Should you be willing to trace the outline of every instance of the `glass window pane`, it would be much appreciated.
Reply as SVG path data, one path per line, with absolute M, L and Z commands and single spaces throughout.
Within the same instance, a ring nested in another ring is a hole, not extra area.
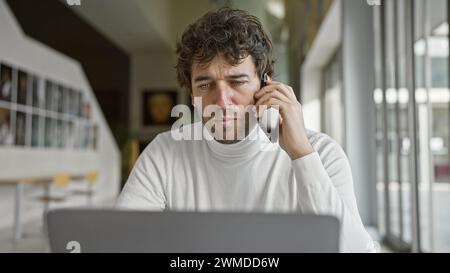
M 382 75 L 381 48 L 382 41 L 381 24 L 381 8 L 374 8 L 374 32 L 375 36 L 374 43 L 375 41 L 374 62 L 375 70 L 376 88 L 373 93 L 373 98 L 375 106 L 376 120 L 375 136 L 376 148 L 376 181 L 377 197 L 378 225 L 379 233 L 382 237 L 386 235 L 385 206 L 385 196 L 384 191 L 385 187 L 384 180 L 383 147 L 383 117 L 382 106 L 383 96 L 381 88 L 383 79 Z
M 28 86 L 28 76 L 25 72 L 21 71 L 19 71 L 18 76 L 18 83 L 17 102 L 19 104 L 23 104 L 24 106 L 27 102 Z
M 57 131 L 56 133 L 57 127 L 57 122 L 55 119 L 46 117 L 48 118 L 45 119 L 45 147 L 56 147 L 57 145 Z
M 447 1 L 443 0 L 426 1 L 422 0 L 416 0 L 415 12 L 416 34 L 415 46 L 416 72 L 418 73 L 416 95 L 418 136 L 419 176 L 418 184 L 419 192 L 419 214 L 421 251 L 450 251 L 450 220 L 447 216 L 446 209 L 450 204 L 449 177 L 449 114 L 448 63 L 448 32 Z
M 409 90 L 407 88 L 406 76 L 407 70 L 406 63 L 407 53 L 406 32 L 404 31 L 408 25 L 406 24 L 405 5 L 405 0 L 395 1 L 396 7 L 397 37 L 397 69 L 398 67 L 397 84 L 398 88 L 397 93 L 398 115 L 397 119 L 398 149 L 398 156 L 399 158 L 398 167 L 399 190 L 398 194 L 401 218 L 401 239 L 408 244 L 412 244 L 412 228 L 411 191 L 409 158 L 410 154 L 410 145 L 408 119 Z
M 15 130 L 16 128 L 15 137 L 15 144 L 19 146 L 23 146 L 25 145 L 26 133 L 26 114 L 23 112 L 17 112 L 16 115 L 16 119 Z
M 53 85 L 50 81 L 46 80 L 45 85 L 45 109 L 48 110 L 52 110 L 52 93 Z
M 427 36 L 428 52 L 427 56 L 430 82 L 428 90 L 429 97 L 428 109 L 429 119 L 431 123 L 429 126 L 429 139 L 428 143 L 431 163 L 430 168 L 429 190 L 431 191 L 428 195 L 431 200 L 426 209 L 431 214 L 428 218 L 431 223 L 431 232 L 430 237 L 432 250 L 439 252 L 450 252 L 450 219 L 447 208 L 450 207 L 449 144 L 449 102 L 450 92 L 448 88 L 449 83 L 448 78 L 449 73 L 448 68 L 449 56 L 447 5 L 447 1 L 443 0 L 428 1 L 427 13 L 428 12 Z
M 396 17 L 395 10 L 395 1 L 385 1 L 385 8 L 385 70 L 386 88 L 385 92 L 386 106 L 386 121 L 388 153 L 387 158 L 388 162 L 389 196 L 389 204 L 390 228 L 391 234 L 397 237 L 400 237 L 400 223 L 401 219 L 400 210 L 399 188 L 398 167 L 398 139 L 397 128 L 398 124 L 397 117 L 397 75 L 396 71 L 397 61 L 395 22 Z
M 33 115 L 32 118 L 32 126 L 31 145 L 32 147 L 36 147 L 40 146 L 41 132 L 42 125 L 41 124 L 41 119 L 39 115 Z
M 40 87 L 39 82 L 39 78 L 35 77 L 33 77 L 32 90 L 32 106 L 36 108 L 44 108 L 45 94 L 45 90 L 41 88 Z
M 0 107 L 0 146 L 10 145 L 13 144 L 13 135 L 11 127 L 11 113 L 10 109 Z
M 7 101 L 11 101 L 12 95 L 12 68 L 4 64 L 0 64 L 0 100 Z

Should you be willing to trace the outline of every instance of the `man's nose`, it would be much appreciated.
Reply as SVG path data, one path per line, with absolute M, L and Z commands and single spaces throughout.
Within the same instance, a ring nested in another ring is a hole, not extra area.
M 216 86 L 216 104 L 222 108 L 225 109 L 230 105 L 232 105 L 232 101 L 233 91 L 226 83 L 218 83 Z

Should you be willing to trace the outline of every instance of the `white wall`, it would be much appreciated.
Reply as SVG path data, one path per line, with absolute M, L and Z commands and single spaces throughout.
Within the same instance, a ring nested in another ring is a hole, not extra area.
M 98 147 L 96 151 L 83 151 L 67 149 L 59 149 L 0 147 L 0 179 L 25 177 L 29 176 L 52 175 L 59 172 L 82 173 L 94 170 L 99 171 L 99 180 L 96 186 L 96 194 L 93 203 L 98 203 L 104 200 L 112 199 L 117 195 L 120 184 L 120 153 L 116 143 L 97 102 L 91 88 L 79 63 L 44 45 L 24 35 L 13 14 L 4 0 L 0 0 L 0 60 L 5 62 L 17 68 L 21 68 L 41 78 L 49 78 L 71 87 L 76 88 L 84 92 L 84 97 L 90 100 L 92 107 L 92 119 L 99 127 Z M 8 226 L 12 223 L 13 215 L 13 188 L 0 185 L 0 227 Z M 34 205 L 34 209 L 24 210 L 24 222 L 41 216 L 42 210 Z
M 355 193 L 360 214 L 363 221 L 366 225 L 374 225 L 376 221 L 375 154 L 374 125 L 374 108 L 373 101 L 374 79 L 375 75 L 373 61 L 373 27 L 371 7 L 365 1 L 343 0 L 335 0 L 321 26 L 303 65 L 301 70 L 302 88 L 301 102 L 303 106 L 306 126 L 312 129 L 320 130 L 320 104 L 322 84 L 321 74 L 325 66 L 337 50 L 342 50 L 343 86 L 345 126 L 345 146 L 352 170 Z
M 361 215 L 365 224 L 376 225 L 376 176 L 375 119 L 375 107 L 373 99 L 373 92 L 375 88 L 374 49 L 373 8 L 364 1 L 343 0 L 342 28 L 343 26 L 342 49 L 343 72 L 344 82 L 344 95 L 347 153 L 352 167 L 358 204 Z
M 322 71 L 335 53 L 339 48 L 341 41 L 341 26 L 340 22 L 341 18 L 341 0 L 335 0 L 328 13 L 323 21 L 315 39 L 309 51 L 305 61 L 301 68 L 301 89 L 302 91 L 300 101 L 302 103 L 305 114 L 305 126 L 312 130 L 321 131 L 321 114 L 320 103 L 322 87 Z

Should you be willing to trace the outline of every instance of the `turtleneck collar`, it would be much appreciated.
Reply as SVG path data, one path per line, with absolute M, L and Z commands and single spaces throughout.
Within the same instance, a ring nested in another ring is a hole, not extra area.
M 255 125 L 251 132 L 242 140 L 238 142 L 230 144 L 226 144 L 216 141 L 212 136 L 205 126 L 203 126 L 203 136 L 207 135 L 209 138 L 203 138 L 212 152 L 221 157 L 235 158 L 244 157 L 248 158 L 252 156 L 261 151 L 265 151 L 270 150 L 271 145 L 277 145 L 270 142 L 270 141 L 264 132 L 259 125 Z

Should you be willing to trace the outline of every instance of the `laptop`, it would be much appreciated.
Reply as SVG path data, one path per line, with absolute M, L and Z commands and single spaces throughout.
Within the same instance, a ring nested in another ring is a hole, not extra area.
M 339 251 L 339 222 L 337 218 L 330 216 L 291 214 L 217 212 L 165 212 L 116 210 L 69 209 L 50 210 L 47 215 L 47 226 L 50 248 L 52 252 L 64 253 L 75 252 L 121 252 L 170 253 L 276 253 L 325 252 L 330 253 Z

